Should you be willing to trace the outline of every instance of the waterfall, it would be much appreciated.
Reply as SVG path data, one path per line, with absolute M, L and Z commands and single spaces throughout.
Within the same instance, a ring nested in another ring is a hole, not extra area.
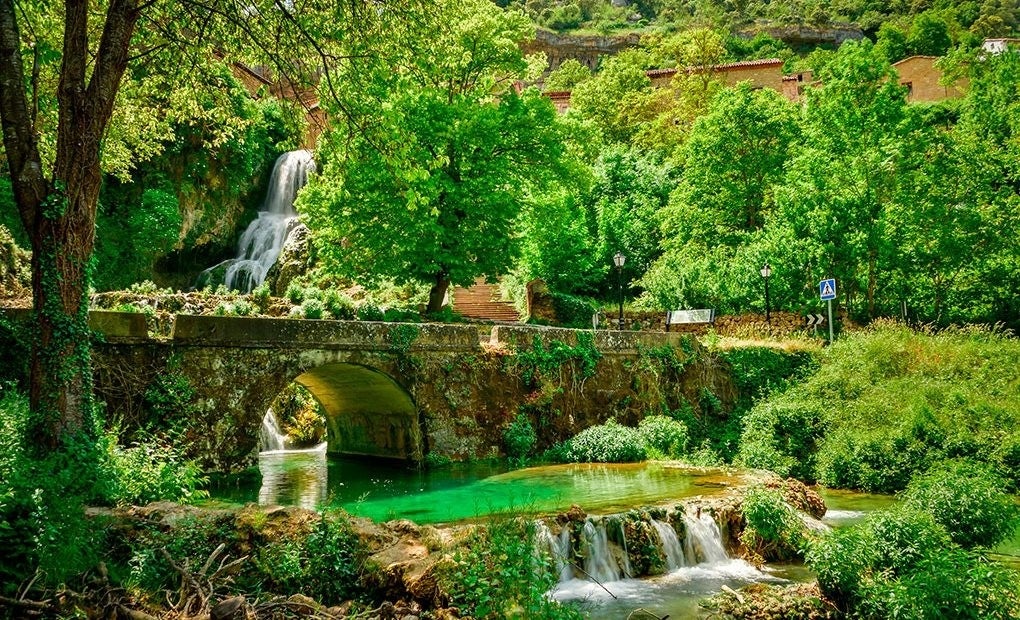
M 287 449 L 286 442 L 287 438 L 280 428 L 274 412 L 270 407 L 267 411 L 262 421 L 260 432 L 260 452 L 269 452 L 282 451 Z
M 606 583 L 634 577 L 627 547 L 626 534 L 622 536 L 622 547 L 609 541 L 606 529 L 607 520 L 601 516 L 585 519 L 580 531 L 578 550 L 573 549 L 571 532 L 577 527 L 566 523 L 557 535 L 542 521 L 536 523 L 536 553 L 547 553 L 553 558 L 560 584 L 574 583 L 579 576 L 581 582 L 595 580 Z M 658 536 L 658 547 L 665 559 L 668 573 L 684 569 L 691 570 L 699 565 L 711 565 L 714 571 L 730 560 L 724 547 L 720 530 L 711 513 L 698 508 L 686 513 L 674 513 L 670 519 L 683 519 L 685 534 L 682 540 L 670 522 L 649 518 L 648 523 Z M 579 570 L 576 576 L 570 562 L 573 557 L 583 557 L 583 575 Z
M 685 515 L 685 522 L 687 526 L 687 534 L 685 542 L 685 554 L 690 564 L 722 562 L 729 559 L 722 542 L 721 534 L 717 524 L 710 514 L 699 511 L 694 515 L 689 514 Z
M 686 566 L 686 560 L 683 546 L 673 528 L 667 523 L 653 519 L 651 523 L 659 537 L 662 549 L 666 559 L 667 567 L 670 571 Z
M 600 582 L 616 581 L 622 577 L 621 571 L 611 552 L 605 525 L 602 521 L 597 525 L 590 519 L 585 522 L 582 531 L 582 551 L 585 559 L 584 564 L 584 571 L 591 577 Z
M 256 219 L 250 223 L 239 241 L 237 256 L 203 271 L 199 279 L 208 281 L 216 270 L 223 270 L 224 284 L 230 289 L 249 292 L 264 281 L 268 272 L 279 256 L 289 233 L 298 220 L 293 204 L 299 190 L 307 183 L 308 175 L 316 169 L 311 153 L 307 149 L 285 153 L 278 158 L 272 171 L 266 197 Z
M 548 553 L 554 563 L 560 581 L 566 581 L 573 578 L 573 571 L 569 559 L 571 547 L 570 542 L 570 533 L 568 528 L 563 528 L 559 536 L 555 535 L 543 521 L 539 520 L 536 524 L 536 546 L 538 551 Z

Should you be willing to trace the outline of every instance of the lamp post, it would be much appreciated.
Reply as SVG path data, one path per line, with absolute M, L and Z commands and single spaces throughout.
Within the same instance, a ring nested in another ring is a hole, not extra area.
M 617 269 L 618 277 L 619 299 L 619 306 L 618 329 L 622 330 L 624 317 L 623 316 L 623 293 L 622 270 L 625 263 L 625 257 L 621 252 L 617 252 L 613 257 L 613 261 Z
M 767 328 L 771 335 L 770 305 L 769 286 L 769 281 L 772 271 L 771 266 L 766 262 L 759 272 L 764 280 L 765 302 Z

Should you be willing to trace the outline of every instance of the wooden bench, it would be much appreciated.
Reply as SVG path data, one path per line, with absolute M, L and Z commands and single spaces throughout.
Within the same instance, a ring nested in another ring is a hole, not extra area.
M 678 310 L 666 312 L 666 331 L 670 332 L 670 326 L 676 324 L 710 324 L 714 322 L 715 316 L 714 309 L 692 309 L 690 310 Z

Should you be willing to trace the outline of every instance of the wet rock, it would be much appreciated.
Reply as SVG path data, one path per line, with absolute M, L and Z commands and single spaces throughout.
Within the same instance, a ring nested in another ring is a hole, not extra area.
M 565 513 L 558 514 L 556 519 L 559 524 L 572 523 L 583 523 L 587 518 L 587 514 L 579 505 L 575 504 Z
M 296 223 L 289 232 L 283 247 L 276 261 L 267 273 L 265 281 L 274 295 L 283 295 L 291 282 L 308 271 L 313 263 L 310 231 L 303 223 Z
M 243 608 L 245 604 L 245 597 L 241 596 L 236 596 L 225 599 L 210 609 L 210 620 L 232 620 L 244 616 Z

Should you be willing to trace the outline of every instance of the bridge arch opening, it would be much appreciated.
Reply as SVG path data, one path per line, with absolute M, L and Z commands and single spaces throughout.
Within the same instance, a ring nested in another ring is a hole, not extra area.
M 306 389 L 321 406 L 326 418 L 327 449 L 328 453 L 378 457 L 415 461 L 421 460 L 424 448 L 418 410 L 410 394 L 391 376 L 373 367 L 348 362 L 336 362 L 322 365 L 306 371 L 295 378 L 294 382 Z

